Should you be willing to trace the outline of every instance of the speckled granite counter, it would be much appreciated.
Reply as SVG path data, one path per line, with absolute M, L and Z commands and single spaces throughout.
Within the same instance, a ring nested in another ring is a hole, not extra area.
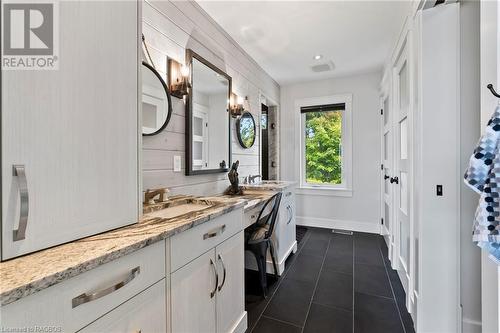
M 217 217 L 244 206 L 248 202 L 237 197 L 214 197 L 205 199 L 210 200 L 213 205 L 206 209 L 189 213 L 169 219 L 150 216 L 146 213 L 139 223 L 48 249 L 0 263 L 0 295 L 1 305 L 5 305 L 54 285 L 82 273 L 138 250 L 147 246 L 194 227 Z M 152 206 L 145 210 L 149 213 L 163 208 L 161 203 Z M 183 199 L 187 197 L 177 197 L 171 200 Z
M 253 184 L 242 184 L 241 187 L 245 190 L 254 191 L 252 190 L 267 191 L 281 191 L 285 190 L 285 189 L 296 185 L 296 182 L 288 181 L 275 181 L 272 180 L 268 181 L 263 181 Z

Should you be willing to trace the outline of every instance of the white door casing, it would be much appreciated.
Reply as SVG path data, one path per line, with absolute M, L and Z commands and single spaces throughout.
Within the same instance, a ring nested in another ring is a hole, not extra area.
M 381 200 L 382 234 L 385 239 L 388 249 L 388 256 L 392 262 L 392 257 L 394 245 L 392 232 L 393 226 L 393 190 L 389 179 L 393 176 L 393 148 L 392 125 L 391 119 L 392 115 L 390 84 L 389 82 L 384 82 L 383 84 L 381 100 L 381 148 Z
M 412 100 L 410 90 L 411 73 L 412 73 L 408 50 L 410 41 L 408 35 L 393 70 L 394 121 L 394 145 L 395 149 L 394 154 L 394 175 L 391 180 L 394 193 L 395 203 L 395 213 L 394 218 L 395 226 L 394 231 L 397 257 L 395 265 L 406 293 L 408 294 L 410 278 L 410 234 L 411 226 L 410 215 L 411 203 L 410 199 L 411 183 L 410 167 L 411 159 L 410 143 L 411 135 L 411 121 L 410 117 Z

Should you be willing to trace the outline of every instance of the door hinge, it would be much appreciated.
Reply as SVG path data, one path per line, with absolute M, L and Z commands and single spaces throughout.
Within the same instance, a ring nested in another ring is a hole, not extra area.
M 384 166 L 385 165 L 381 164 L 381 170 L 384 170 Z
M 384 219 L 382 217 L 381 219 L 381 223 L 383 226 L 384 222 Z
M 382 114 L 383 116 L 384 111 L 382 108 L 380 111 L 381 116 Z

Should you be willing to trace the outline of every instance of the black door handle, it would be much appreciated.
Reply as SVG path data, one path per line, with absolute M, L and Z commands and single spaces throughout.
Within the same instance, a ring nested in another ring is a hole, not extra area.
M 395 178 L 391 178 L 390 181 L 391 185 L 393 183 L 399 184 L 399 178 L 397 177 L 393 177 Z
M 390 178 L 389 176 L 385 175 L 384 176 L 384 180 L 386 180 Z

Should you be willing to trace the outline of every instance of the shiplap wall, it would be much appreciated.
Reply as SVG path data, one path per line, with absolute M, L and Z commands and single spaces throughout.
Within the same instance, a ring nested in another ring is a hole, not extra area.
M 190 1 L 143 1 L 142 11 L 143 23 L 143 32 L 156 68 L 166 79 L 167 56 L 184 63 L 186 49 L 191 49 L 230 75 L 232 79 L 233 91 L 240 96 L 248 96 L 252 113 L 258 125 L 260 110 L 260 94 L 279 101 L 280 91 L 279 85 L 247 54 L 240 47 L 227 33 L 194 2 Z M 183 101 L 173 97 L 173 114 L 170 122 L 163 132 L 155 136 L 143 138 L 143 189 L 166 187 L 176 194 L 208 195 L 222 192 L 229 184 L 225 173 L 207 175 L 185 176 L 185 107 Z M 260 174 L 259 155 L 260 136 L 256 138 L 255 145 L 249 149 L 241 149 L 236 136 L 235 121 L 231 121 L 232 161 L 240 160 L 239 177 L 250 174 Z M 173 172 L 173 158 L 176 154 L 182 157 L 182 172 Z M 257 133 L 261 132 L 258 126 Z

